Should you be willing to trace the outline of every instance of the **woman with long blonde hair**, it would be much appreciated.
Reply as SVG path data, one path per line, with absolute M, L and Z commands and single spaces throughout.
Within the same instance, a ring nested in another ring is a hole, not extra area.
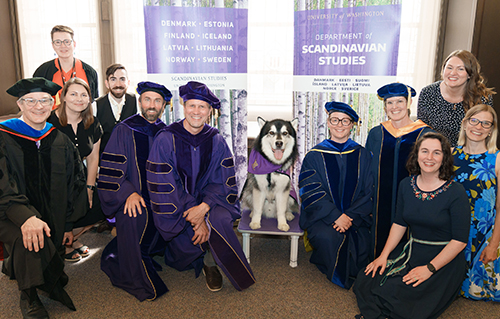
M 462 296 L 472 299 L 500 301 L 500 284 L 498 280 L 500 273 L 499 247 L 500 239 L 500 217 L 496 214 L 500 204 L 499 199 L 499 189 L 497 183 L 500 172 L 500 153 L 497 148 L 498 122 L 496 113 L 490 105 L 480 104 L 471 108 L 466 114 L 462 122 L 457 146 L 453 152 L 456 171 L 456 180 L 462 184 L 468 193 L 471 211 L 471 223 L 468 243 L 465 252 L 468 268 L 467 276 L 462 286 Z

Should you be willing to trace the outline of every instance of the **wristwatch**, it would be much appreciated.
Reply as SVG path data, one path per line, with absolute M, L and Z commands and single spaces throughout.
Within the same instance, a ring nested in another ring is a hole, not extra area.
M 433 264 L 429 262 L 427 265 L 428 270 L 434 274 L 437 272 L 436 268 L 432 265 Z
M 87 185 L 87 188 L 93 191 L 95 191 L 95 188 L 97 188 L 93 185 Z

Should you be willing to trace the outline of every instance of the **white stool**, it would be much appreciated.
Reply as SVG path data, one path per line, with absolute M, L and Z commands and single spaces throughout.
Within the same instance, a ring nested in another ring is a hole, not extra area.
M 298 258 L 298 240 L 304 233 L 299 224 L 299 214 L 294 214 L 295 218 L 291 221 L 287 221 L 290 228 L 287 232 L 282 231 L 277 228 L 277 220 L 272 218 L 266 218 L 262 217 L 261 222 L 261 228 L 255 230 L 250 228 L 249 225 L 251 219 L 249 215 L 251 211 L 245 210 L 242 213 L 238 227 L 238 231 L 243 235 L 243 250 L 247 259 L 248 263 L 250 263 L 250 234 L 254 234 L 290 236 L 291 240 L 290 259 L 290 267 L 295 268 L 298 264 L 297 260 Z

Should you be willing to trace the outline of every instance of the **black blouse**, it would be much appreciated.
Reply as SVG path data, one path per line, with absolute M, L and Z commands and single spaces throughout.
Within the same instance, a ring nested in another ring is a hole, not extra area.
M 72 126 L 68 124 L 64 127 L 60 124 L 59 119 L 56 114 L 54 109 L 51 114 L 47 121 L 54 125 L 58 129 L 69 137 L 72 142 L 74 143 L 78 150 L 82 159 L 88 156 L 92 151 L 94 144 L 99 141 L 103 133 L 103 131 L 98 119 L 94 116 L 94 122 L 86 130 L 82 120 L 78 124 L 76 136 L 72 127 Z

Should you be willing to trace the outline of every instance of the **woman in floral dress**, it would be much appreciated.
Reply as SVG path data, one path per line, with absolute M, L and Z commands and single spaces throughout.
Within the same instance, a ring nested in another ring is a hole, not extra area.
M 456 180 L 462 184 L 467 191 L 471 208 L 471 225 L 468 242 L 465 252 L 468 268 L 466 279 L 463 283 L 461 293 L 464 297 L 477 300 L 487 300 L 500 301 L 500 262 L 499 258 L 500 226 L 500 218 L 496 213 L 496 208 L 500 203 L 497 199 L 498 195 L 497 178 L 500 172 L 500 161 L 499 152 L 496 146 L 497 136 L 497 116 L 491 105 L 479 104 L 470 109 L 462 121 L 458 144 L 453 153 L 456 172 Z

